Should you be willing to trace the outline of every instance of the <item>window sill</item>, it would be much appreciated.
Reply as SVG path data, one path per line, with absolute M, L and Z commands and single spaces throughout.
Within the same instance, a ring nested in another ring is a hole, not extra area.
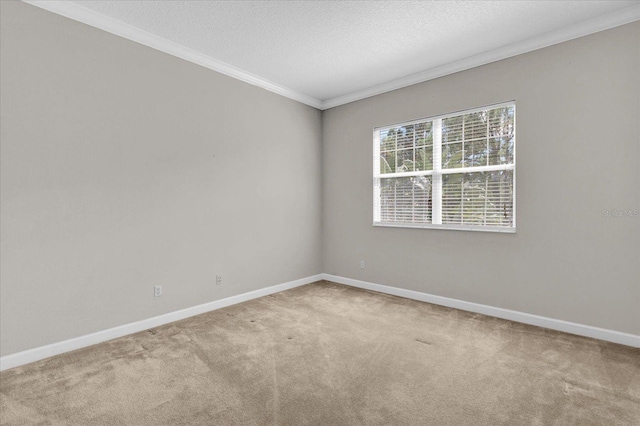
M 457 225 L 445 224 L 441 225 L 431 224 L 405 223 L 374 222 L 373 227 L 384 227 L 407 228 L 435 229 L 442 230 L 470 231 L 479 232 L 507 233 L 511 234 L 516 233 L 516 228 L 506 227 L 496 227 L 494 226 L 490 227 L 466 225 Z

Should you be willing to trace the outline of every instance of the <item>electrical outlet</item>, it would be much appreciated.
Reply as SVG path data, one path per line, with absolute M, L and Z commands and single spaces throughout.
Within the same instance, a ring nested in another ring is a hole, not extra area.
M 365 268 L 365 262 L 366 261 L 362 260 L 360 262 L 360 268 L 363 269 Z
M 154 287 L 154 297 L 158 297 L 162 296 L 162 286 L 158 285 L 157 285 L 155 286 Z
M 216 285 L 221 285 L 222 283 L 222 276 L 220 275 L 216 275 Z

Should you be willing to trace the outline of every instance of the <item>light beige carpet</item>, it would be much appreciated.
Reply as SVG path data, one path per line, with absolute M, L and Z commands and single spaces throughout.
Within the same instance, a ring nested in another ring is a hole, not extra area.
M 640 425 L 640 350 L 636 349 L 325 282 L 319 282 L 213 312 L 0 373 L 1 425 L 455 425 Z

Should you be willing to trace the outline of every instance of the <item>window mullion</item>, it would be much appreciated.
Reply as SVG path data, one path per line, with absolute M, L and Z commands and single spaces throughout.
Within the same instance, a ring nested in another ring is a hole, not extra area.
M 433 164 L 432 187 L 432 224 L 442 224 L 442 164 L 442 119 L 435 119 L 433 122 Z
M 381 213 L 381 180 L 378 176 L 380 175 L 380 162 L 381 158 L 380 149 L 380 131 L 375 129 L 373 133 L 374 143 L 373 170 L 374 172 L 374 189 L 373 193 L 374 211 L 374 222 L 379 222 L 382 216 Z

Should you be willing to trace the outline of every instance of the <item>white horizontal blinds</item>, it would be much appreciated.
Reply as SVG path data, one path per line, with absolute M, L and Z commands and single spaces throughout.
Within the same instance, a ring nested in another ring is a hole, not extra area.
M 431 176 L 417 176 L 415 177 L 385 178 L 380 179 L 380 218 L 382 222 L 419 223 L 431 223 L 431 207 L 432 200 L 431 189 Z
M 502 171 L 455 174 L 444 174 L 443 179 L 442 210 L 442 224 L 494 226 L 513 226 L 513 171 L 509 170 Z
M 373 219 L 383 222 L 418 223 L 431 223 L 432 198 L 431 177 L 420 173 L 432 169 L 433 159 L 433 139 L 431 122 L 420 122 L 408 125 L 389 128 L 378 131 L 379 163 L 374 168 L 378 167 L 378 173 L 375 177 L 374 194 L 374 205 L 376 209 Z
M 433 162 L 433 135 L 431 122 L 423 122 L 409 125 L 389 128 L 378 131 L 379 146 L 379 155 L 380 167 L 379 172 L 381 175 L 388 174 L 431 170 Z
M 514 164 L 515 132 L 515 125 L 514 121 L 515 105 L 503 107 L 456 116 L 442 119 L 442 169 Z
M 474 110 L 424 121 L 418 121 L 374 131 L 374 222 L 407 224 L 419 223 L 440 225 L 444 224 L 495 227 L 514 227 L 515 119 L 515 104 L 503 104 L 498 106 Z
M 443 174 L 442 199 L 442 224 L 493 226 L 513 227 L 513 175 L 515 140 L 514 105 L 505 106 L 442 119 L 442 169 L 464 169 L 465 173 L 453 174 L 449 173 Z M 482 168 L 477 172 L 473 172 L 474 168 Z

